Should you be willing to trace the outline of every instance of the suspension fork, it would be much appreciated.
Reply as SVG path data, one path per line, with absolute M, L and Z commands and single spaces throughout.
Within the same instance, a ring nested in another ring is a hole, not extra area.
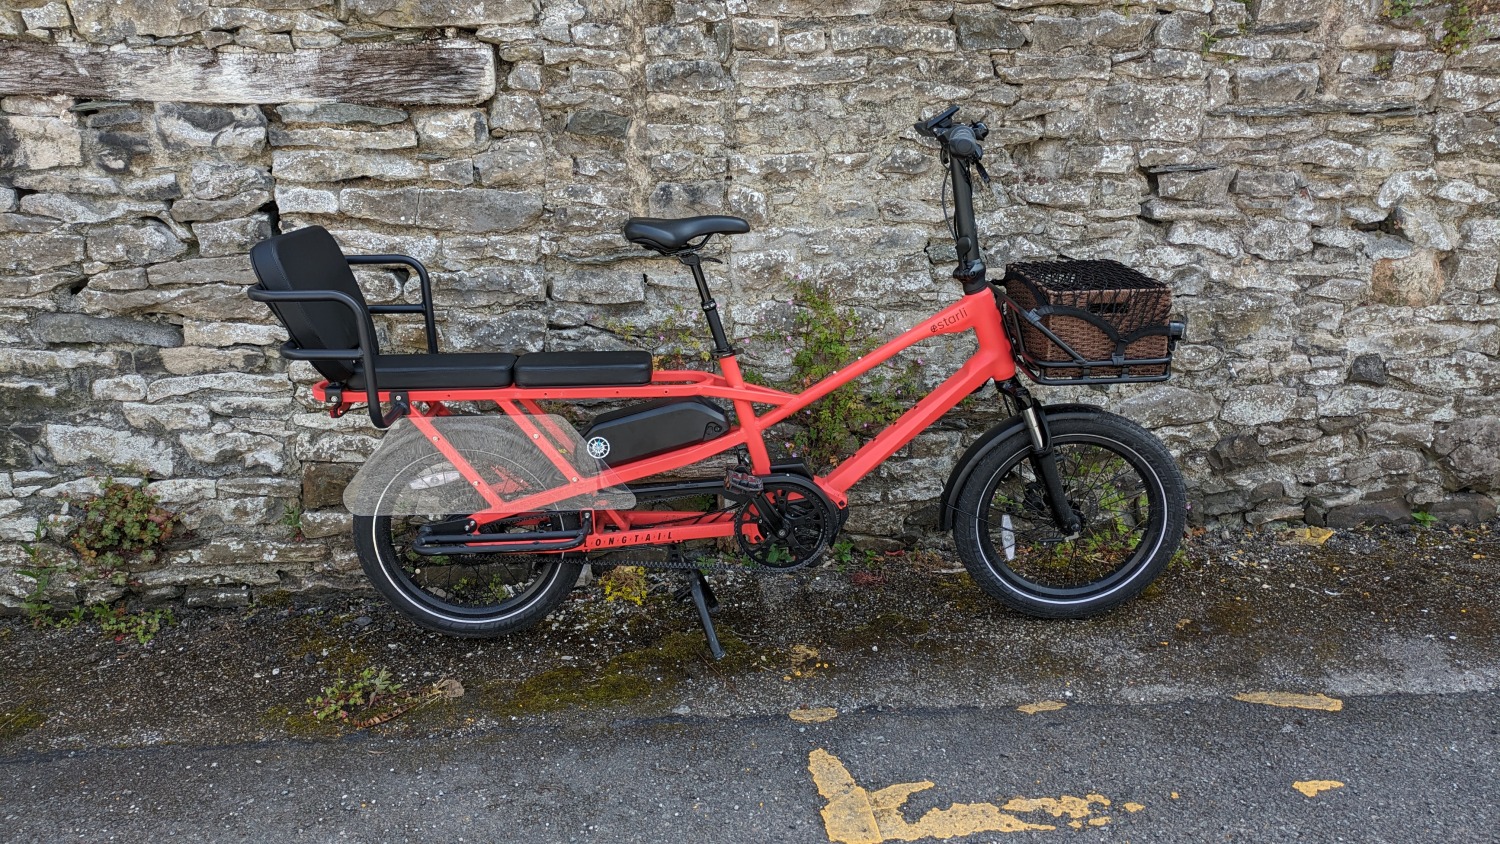
M 1006 381 L 996 383 L 1000 392 L 1015 403 L 1024 422 L 1032 447 L 1031 453 L 1028 457 L 1036 474 L 1042 481 L 1048 506 L 1055 522 L 1064 539 L 1075 539 L 1081 531 L 1082 525 L 1065 493 L 1043 408 L 1016 376 Z

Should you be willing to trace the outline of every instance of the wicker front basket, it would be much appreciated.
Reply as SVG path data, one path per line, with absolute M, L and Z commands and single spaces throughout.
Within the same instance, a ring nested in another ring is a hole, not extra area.
M 1008 314 L 1006 324 L 1022 365 L 1036 380 L 1047 383 L 1086 383 L 1164 380 L 1169 372 L 1171 347 L 1168 326 L 1172 291 L 1163 283 L 1113 261 L 1086 260 L 1010 264 L 1003 282 L 1008 299 L 1021 311 Z

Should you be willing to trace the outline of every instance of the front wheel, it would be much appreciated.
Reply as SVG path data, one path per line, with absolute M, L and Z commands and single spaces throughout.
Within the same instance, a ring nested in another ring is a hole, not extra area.
M 1018 611 L 1045 618 L 1080 618 L 1103 612 L 1141 593 L 1164 568 L 1177 549 L 1185 526 L 1186 497 L 1183 480 L 1170 453 L 1153 435 L 1127 419 L 1100 411 L 1092 416 L 1048 420 L 1059 475 L 1070 507 L 1083 525 L 1076 536 L 1065 536 L 1058 528 L 1036 467 L 1034 451 L 1026 431 L 1018 432 L 986 453 L 968 476 L 956 500 L 953 530 L 960 558 L 976 582 L 990 595 Z

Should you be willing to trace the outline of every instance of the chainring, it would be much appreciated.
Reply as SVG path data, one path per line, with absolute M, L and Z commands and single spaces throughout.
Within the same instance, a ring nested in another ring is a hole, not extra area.
M 784 571 L 806 567 L 816 562 L 832 542 L 842 524 L 840 515 L 831 501 L 815 483 L 801 476 L 786 474 L 765 477 L 763 491 L 741 505 L 736 512 L 734 520 L 736 539 L 740 549 L 751 561 L 763 567 Z

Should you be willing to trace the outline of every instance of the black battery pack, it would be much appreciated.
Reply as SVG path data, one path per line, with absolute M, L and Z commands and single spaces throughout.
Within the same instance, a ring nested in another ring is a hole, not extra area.
M 681 399 L 663 399 L 630 406 L 600 415 L 582 436 L 587 454 L 612 466 L 666 452 L 683 446 L 704 442 L 724 435 L 729 429 L 729 419 L 721 408 L 707 399 L 694 397 Z

